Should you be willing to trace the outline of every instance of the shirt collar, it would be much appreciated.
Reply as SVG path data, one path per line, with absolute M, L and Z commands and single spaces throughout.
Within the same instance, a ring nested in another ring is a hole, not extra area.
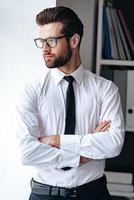
M 54 80 L 57 85 L 58 85 L 63 78 L 65 75 L 66 77 L 66 74 L 58 69 L 59 68 L 54 68 L 56 69 L 51 69 L 51 73 Z M 83 64 L 81 64 L 74 72 L 69 75 L 72 75 L 78 84 L 81 82 L 83 76 L 84 70 Z

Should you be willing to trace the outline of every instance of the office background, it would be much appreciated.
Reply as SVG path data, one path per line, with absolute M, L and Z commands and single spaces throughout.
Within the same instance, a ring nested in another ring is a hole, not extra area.
M 9 0 L 11 1 L 0 0 L 0 58 L 1 62 L 0 67 L 0 92 L 1 96 L 0 101 L 0 161 L 0 175 L 1 179 L 0 184 L 0 199 L 8 200 L 12 199 L 17 200 L 27 200 L 30 190 L 29 182 L 31 177 L 34 172 L 34 169 L 30 167 L 26 167 L 21 165 L 18 148 L 17 149 L 16 130 L 16 125 L 17 125 L 15 109 L 16 94 L 17 94 L 24 83 L 34 78 L 44 72 L 45 68 L 41 53 L 35 46 L 33 40 L 37 36 L 38 32 L 37 26 L 35 22 L 35 17 L 38 12 L 43 9 L 47 7 L 52 7 L 56 5 L 56 0 L 27 0 L 29 1 Z M 80 0 L 77 0 L 77 5 L 75 1 L 69 0 L 67 1 L 57 1 L 57 4 L 66 6 L 74 8 L 86 24 L 82 47 L 82 57 L 85 61 L 85 65 L 89 65 L 87 67 L 91 68 L 93 64 L 93 51 L 94 43 L 93 45 L 94 29 L 94 18 L 95 12 L 94 12 L 96 1 L 92 0 L 85 0 L 84 3 Z M 84 5 L 88 4 L 88 8 Z M 79 7 L 82 6 L 82 9 Z

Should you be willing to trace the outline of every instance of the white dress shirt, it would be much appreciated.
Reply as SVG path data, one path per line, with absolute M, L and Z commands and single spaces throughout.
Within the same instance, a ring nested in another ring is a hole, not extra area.
M 124 140 L 124 125 L 121 104 L 117 86 L 112 82 L 92 73 L 81 65 L 78 69 L 71 74 L 75 80 L 73 83 L 76 103 L 76 126 L 74 135 L 64 135 L 65 123 L 65 109 L 66 91 L 69 83 L 62 78 L 66 75 L 58 69 L 50 69 L 44 77 L 25 85 L 25 86 L 18 98 L 17 105 L 19 124 L 17 132 L 22 161 L 24 165 L 34 166 L 37 170 L 37 174 L 33 177 L 37 181 L 46 184 L 70 188 L 92 181 L 102 176 L 104 172 L 105 163 L 105 159 L 117 156 L 121 151 Z M 51 135 L 61 135 L 60 148 L 55 148 L 46 144 L 41 143 L 38 141 L 38 137 L 45 136 L 49 136 Z M 100 122 L 105 120 L 111 120 L 111 125 L 109 131 L 103 132 L 95 132 L 95 129 Z M 91 158 L 93 160 L 85 164 L 80 165 L 80 156 Z M 60 168 L 71 167 L 71 170 L 65 171 Z

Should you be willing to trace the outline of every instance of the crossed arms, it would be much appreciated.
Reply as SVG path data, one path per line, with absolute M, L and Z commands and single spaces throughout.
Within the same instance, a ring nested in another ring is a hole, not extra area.
M 86 133 L 83 132 L 78 135 L 59 135 L 54 132 L 52 132 L 56 135 L 51 135 L 51 127 L 48 134 L 52 136 L 47 136 L 39 137 L 39 121 L 37 109 L 37 98 L 35 88 L 30 86 L 24 90 L 24 91 L 20 96 L 20 102 L 17 107 L 19 116 L 18 117 L 20 121 L 17 133 L 22 161 L 23 164 L 37 167 L 42 168 L 62 168 L 67 166 L 72 167 L 78 167 L 80 163 L 84 163 L 92 159 L 92 160 L 109 158 L 117 156 L 121 151 L 124 139 L 124 126 L 121 107 L 120 100 L 117 89 L 114 85 L 110 85 L 103 89 L 106 93 L 100 98 L 102 99 L 100 108 L 96 110 L 98 117 L 94 123 L 95 125 L 97 121 L 102 121 L 94 131 Z M 104 122 L 105 119 L 111 119 L 111 124 L 106 121 Z M 49 125 L 51 126 L 51 121 Z
M 51 136 L 46 136 L 40 137 L 38 138 L 41 143 L 49 145 L 53 147 L 60 148 L 60 135 L 53 135 Z M 96 126 L 95 132 L 104 132 L 109 130 L 111 122 L 112 121 L 108 120 L 106 121 L 101 122 L 97 127 Z M 92 159 L 83 156 L 80 156 L 80 163 L 81 163 L 83 164 L 88 162 Z

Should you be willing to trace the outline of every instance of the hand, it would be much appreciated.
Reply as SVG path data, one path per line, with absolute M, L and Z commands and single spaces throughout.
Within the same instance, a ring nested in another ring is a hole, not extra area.
M 109 120 L 105 121 L 103 121 L 96 127 L 95 132 L 104 132 L 109 130 L 111 123 L 111 121 Z M 80 163 L 83 164 L 84 164 L 92 160 L 92 159 L 86 157 L 80 156 Z
M 92 160 L 92 159 L 86 157 L 80 156 L 80 163 L 83 164 L 84 164 Z
M 95 132 L 103 132 L 108 131 L 111 125 L 111 121 L 109 120 L 105 121 L 103 121 L 96 127 Z
M 54 135 L 50 136 L 46 136 L 40 137 L 37 139 L 42 143 L 55 147 L 59 148 L 60 144 L 60 136 Z

